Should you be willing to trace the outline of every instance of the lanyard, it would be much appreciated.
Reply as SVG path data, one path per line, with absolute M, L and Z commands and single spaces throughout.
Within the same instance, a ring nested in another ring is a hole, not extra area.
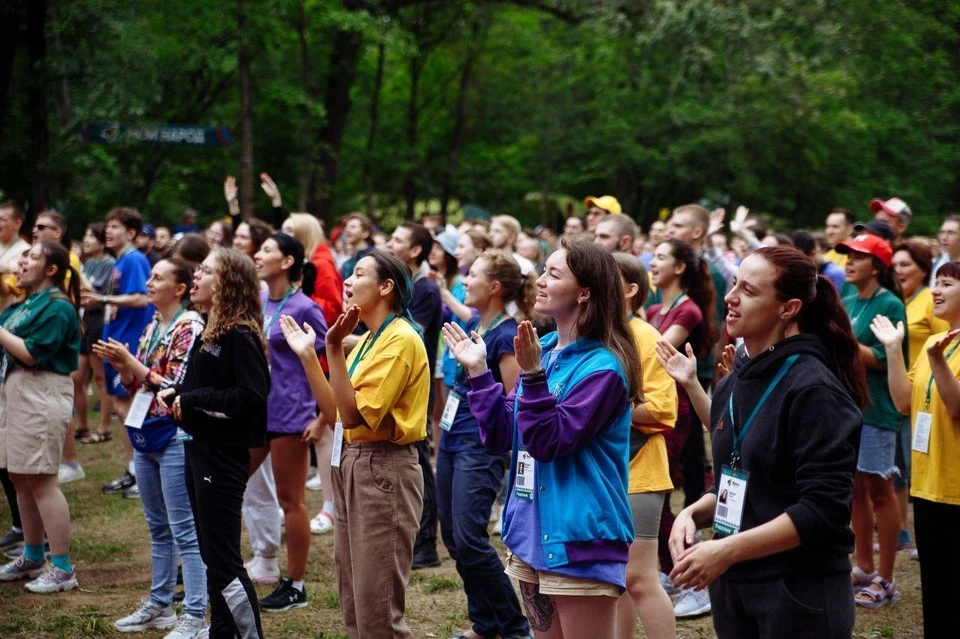
M 394 320 L 398 318 L 398 314 L 390 314 L 383 322 L 371 340 L 369 336 L 359 348 L 357 356 L 352 363 L 348 372 L 348 377 L 352 378 L 354 371 L 361 360 L 369 351 L 385 329 Z
M 481 339 L 485 338 L 487 334 L 506 320 L 506 314 L 502 311 L 494 319 L 488 327 L 481 333 Z M 461 381 L 463 377 L 463 373 L 464 369 L 463 364 L 458 361 L 456 365 L 457 371 L 457 381 Z
M 857 297 L 855 305 L 857 308 L 857 313 L 851 317 L 851 324 L 854 330 L 858 331 L 857 323 L 859 319 L 867 309 L 874 298 L 884 289 L 880 286 L 878 286 L 870 297 L 864 301 L 862 308 L 860 305 L 861 298 Z
M 686 293 L 681 293 L 674 301 L 666 312 L 667 313 L 658 313 L 656 317 L 657 323 L 656 321 L 655 328 L 659 331 L 662 324 L 665 319 L 674 309 L 678 304 L 686 298 Z
M 770 395 L 799 357 L 799 355 L 792 355 L 786 360 L 768 386 L 739 432 L 736 427 L 733 408 L 734 392 L 732 391 L 729 398 L 729 414 L 730 424 L 733 431 L 733 448 L 731 458 L 731 467 L 736 468 L 740 459 L 742 443 L 759 412 L 768 399 Z
M 295 287 L 291 286 L 283 297 L 272 316 L 266 322 L 264 330 L 264 336 L 269 340 L 269 333 L 272 326 L 282 310 L 286 302 L 295 291 Z M 266 319 L 266 311 L 264 314 Z
M 144 357 L 144 364 L 148 364 L 155 350 L 166 336 L 170 334 L 175 327 L 178 318 L 183 312 L 182 306 L 177 312 L 168 325 L 165 331 L 161 332 L 160 329 L 161 325 L 158 323 L 152 334 L 146 351 Z
M 934 376 L 931 371 L 926 388 L 926 393 L 925 408 L 929 409 L 931 398 L 932 385 L 934 381 Z M 945 359 L 948 363 L 950 358 L 960 345 L 960 341 L 957 341 L 952 347 L 945 356 Z

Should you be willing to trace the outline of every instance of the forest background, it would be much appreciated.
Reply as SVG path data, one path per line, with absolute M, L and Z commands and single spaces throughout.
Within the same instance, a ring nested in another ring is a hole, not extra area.
M 225 213 L 221 185 L 225 174 L 238 175 L 243 215 L 267 214 L 270 201 L 259 191 L 259 172 L 268 172 L 280 186 L 286 210 L 308 210 L 329 222 L 351 210 L 369 211 L 387 226 L 428 209 L 458 218 L 466 204 L 518 216 L 526 225 L 553 224 L 585 195 L 613 193 L 644 227 L 668 207 L 690 201 L 731 207 L 743 203 L 787 229 L 819 225 L 831 207 L 844 205 L 864 217 L 870 198 L 897 195 L 910 203 L 917 217 L 910 231 L 931 233 L 960 200 L 960 3 L 956 0 L 498 0 L 0 0 L 0 195 L 24 202 L 34 213 L 48 206 L 68 214 L 73 235 L 115 205 L 135 205 L 151 222 L 173 222 L 189 206 L 206 222 Z M 228 146 L 162 145 L 119 139 L 108 145 L 84 141 L 81 131 L 119 125 L 121 129 L 170 125 L 225 126 L 233 142 Z

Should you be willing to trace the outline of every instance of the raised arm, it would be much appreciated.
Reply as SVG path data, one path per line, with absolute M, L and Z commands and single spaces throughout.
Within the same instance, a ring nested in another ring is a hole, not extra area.
M 280 327 L 287 342 L 291 349 L 298 357 L 303 367 L 311 389 L 321 411 L 321 415 L 325 423 L 331 423 L 335 421 L 337 408 L 332 387 L 328 382 L 320 364 L 315 348 L 316 342 L 316 332 L 310 324 L 304 323 L 303 328 L 299 327 L 294 319 L 286 314 L 280 317 Z
M 927 351 L 937 390 L 951 417 L 955 421 L 960 421 L 960 383 L 950 369 L 944 354 L 946 347 L 960 334 L 960 330 L 954 330 L 946 334 L 934 342 L 928 347 Z
M 911 405 L 911 385 L 902 351 L 902 345 L 905 334 L 904 325 L 901 321 L 895 326 L 884 315 L 878 315 L 873 318 L 870 328 L 872 332 L 883 345 L 887 356 L 887 371 L 888 381 L 891 397 L 897 410 L 904 414 L 909 414 Z M 861 350 L 866 347 L 861 346 Z

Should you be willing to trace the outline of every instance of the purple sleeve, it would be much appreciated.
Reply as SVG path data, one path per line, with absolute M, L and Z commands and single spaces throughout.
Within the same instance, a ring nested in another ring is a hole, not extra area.
M 471 412 L 478 422 L 481 442 L 491 454 L 505 454 L 511 450 L 514 430 L 513 419 L 516 388 L 505 398 L 503 394 L 503 385 L 495 381 L 492 374 L 489 370 L 481 376 L 467 378 L 471 388 L 468 394 L 468 399 Z
M 572 454 L 608 425 L 626 408 L 627 402 L 626 390 L 620 377 L 613 370 L 604 370 L 585 377 L 567 392 L 560 404 L 550 391 L 546 382 L 524 384 L 524 393 L 520 397 L 517 423 L 522 441 L 526 449 L 536 460 L 544 462 Z

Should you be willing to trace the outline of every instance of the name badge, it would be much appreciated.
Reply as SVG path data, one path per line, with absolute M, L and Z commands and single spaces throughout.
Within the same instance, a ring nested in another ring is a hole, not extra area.
M 154 398 L 154 393 L 145 391 L 138 391 L 135 395 L 130 409 L 124 422 L 125 426 L 136 429 L 141 429 L 145 420 Z
M 459 395 L 456 391 L 451 391 L 448 396 L 442 416 L 441 415 L 440 425 L 442 429 L 449 432 L 451 430 L 461 399 Z
M 918 411 L 915 422 L 912 443 L 912 450 L 921 453 L 927 454 L 929 450 L 929 444 L 932 421 L 932 414 L 927 412 Z
M 175 437 L 177 442 L 185 442 L 193 440 L 193 436 L 183 430 L 182 428 L 178 427 L 176 433 Z
M 747 490 L 749 473 L 745 471 L 732 469 L 728 465 L 723 465 L 717 496 L 717 503 L 714 516 L 713 530 L 719 534 L 730 535 L 737 534 L 741 529 L 742 519 Z
M 337 421 L 335 425 L 333 441 L 331 451 L 331 466 L 339 468 L 341 463 L 341 458 L 344 433 L 342 422 Z
M 516 497 L 529 500 L 533 500 L 533 489 L 535 481 L 534 472 L 534 466 L 535 460 L 527 451 L 521 448 L 518 452 L 516 467 L 514 493 Z

